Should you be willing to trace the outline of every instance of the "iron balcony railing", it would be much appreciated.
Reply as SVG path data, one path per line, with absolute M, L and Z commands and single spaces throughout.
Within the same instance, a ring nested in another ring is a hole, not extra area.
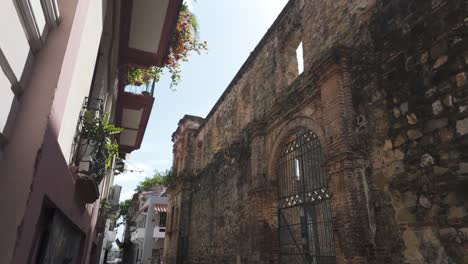
M 96 98 L 86 97 L 81 110 L 73 143 L 71 164 L 73 172 L 80 176 L 90 176 L 95 180 L 96 184 L 99 184 L 105 175 L 106 158 L 104 152 L 106 139 L 103 127 L 103 121 L 105 117 L 104 110 L 104 103 L 102 99 Z

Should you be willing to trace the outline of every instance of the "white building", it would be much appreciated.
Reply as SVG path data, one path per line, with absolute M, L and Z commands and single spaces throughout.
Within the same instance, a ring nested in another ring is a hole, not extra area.
M 163 251 L 166 226 L 166 222 L 168 198 L 165 196 L 165 192 L 156 191 L 141 193 L 139 203 L 139 211 L 133 216 L 136 226 L 129 227 L 132 231 L 131 236 L 131 241 L 133 245 L 133 256 L 130 263 L 133 264 L 140 263 L 161 263 Z M 148 262 L 149 259 L 153 262 Z

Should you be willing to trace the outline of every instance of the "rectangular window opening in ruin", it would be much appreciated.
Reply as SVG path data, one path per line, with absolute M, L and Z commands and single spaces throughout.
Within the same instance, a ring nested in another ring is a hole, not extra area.
M 301 41 L 296 50 L 296 56 L 298 64 L 298 75 L 302 74 L 302 73 L 304 70 L 304 65 L 303 48 L 303 44 Z

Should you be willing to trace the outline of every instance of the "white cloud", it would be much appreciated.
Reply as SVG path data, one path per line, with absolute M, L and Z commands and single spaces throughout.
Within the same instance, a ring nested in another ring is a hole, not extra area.
M 167 159 L 163 160 L 158 160 L 154 162 L 154 165 L 156 165 L 156 167 L 169 167 L 171 165 L 172 161 L 173 160 Z
M 131 199 L 134 193 L 135 193 L 133 189 L 131 190 L 126 191 L 122 193 L 121 192 L 120 200 L 123 201 L 129 199 Z

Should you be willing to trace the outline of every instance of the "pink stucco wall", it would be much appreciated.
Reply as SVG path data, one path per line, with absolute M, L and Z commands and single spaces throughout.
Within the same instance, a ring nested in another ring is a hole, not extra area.
M 70 88 L 69 81 L 76 62 L 76 44 L 73 40 L 79 39 L 86 17 L 82 15 L 83 10 L 87 10 L 90 0 L 58 0 L 61 17 L 60 26 L 50 32 L 45 47 L 36 54 L 30 83 L 25 88 L 25 92 L 20 99 L 21 105 L 13 129 L 12 135 L 0 161 L 0 198 L 3 202 L 0 220 L 0 232 L 3 236 L 0 240 L 0 263 L 5 264 L 11 263 L 18 264 L 26 263 L 34 257 L 32 253 L 37 234 L 36 229 L 45 196 L 72 221 L 83 233 L 86 240 L 83 251 L 82 263 L 88 263 L 91 243 L 94 238 L 94 225 L 97 215 L 97 209 L 85 204 L 76 196 L 74 182 L 68 170 L 67 163 L 57 143 L 57 130 L 60 126 L 61 118 L 50 119 L 52 104 L 55 113 L 61 113 Z
M 43 144 L 41 157 L 37 167 L 33 182 L 33 188 L 30 194 L 27 208 L 22 225 L 22 231 L 17 243 L 12 263 L 30 263 L 28 259 L 35 259 L 36 256 L 32 250 L 37 240 L 37 225 L 45 199 L 53 203 L 54 207 L 58 208 L 70 220 L 79 228 L 82 233 L 85 240 L 84 248 L 82 248 L 82 263 L 88 263 L 89 254 L 92 243 L 95 236 L 94 231 L 96 220 L 98 207 L 92 204 L 86 205 L 76 191 L 73 178 L 69 171 L 67 164 L 63 156 L 57 141 L 56 136 L 49 127 L 46 132 L 45 139 Z

